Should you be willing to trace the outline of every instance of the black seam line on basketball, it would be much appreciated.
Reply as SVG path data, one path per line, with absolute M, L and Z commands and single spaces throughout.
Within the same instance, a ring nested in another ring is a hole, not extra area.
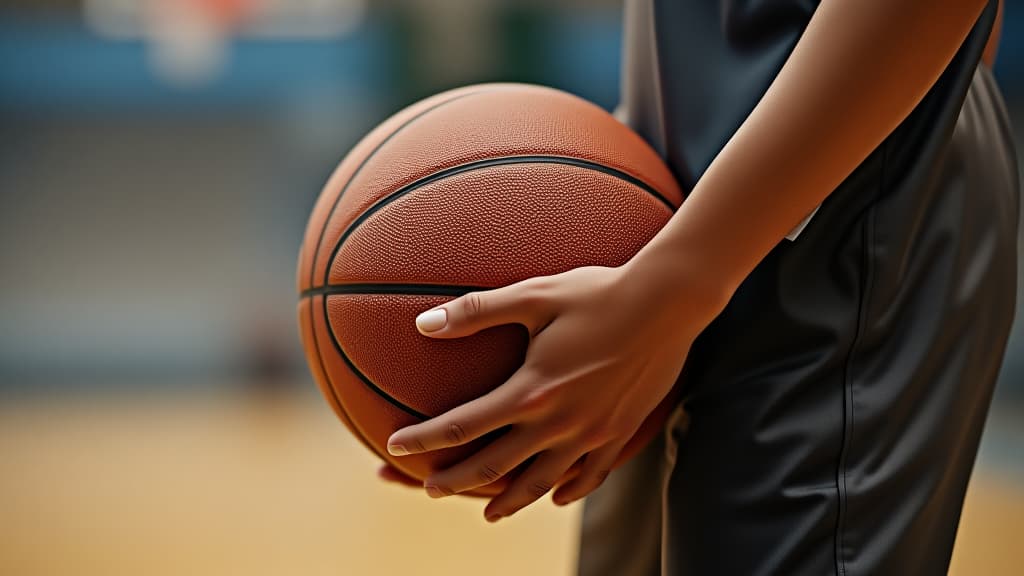
M 458 95 L 433 105 L 411 117 L 390 133 L 369 152 L 356 168 L 338 193 L 326 218 L 313 253 L 309 280 L 312 285 L 315 281 L 315 274 L 317 258 L 319 254 L 327 228 L 342 198 L 349 187 L 362 170 L 383 146 L 397 134 L 414 122 L 429 113 L 445 105 L 469 96 L 498 90 L 500 88 L 489 88 Z M 326 267 L 330 269 L 330 260 Z
M 319 347 L 319 343 L 315 326 L 311 326 L 310 331 L 313 341 L 315 350 L 314 351 L 322 373 L 327 382 L 327 389 L 330 396 L 327 401 L 333 404 L 341 415 L 341 419 L 350 425 L 354 435 L 358 436 L 359 440 L 373 452 L 382 458 L 386 460 L 384 455 L 369 439 L 345 408 L 327 374 L 327 370 Z M 311 315 L 314 313 L 314 303 L 310 301 Z
M 333 284 L 305 290 L 300 293 L 300 299 L 320 295 L 338 295 L 349 294 L 354 295 L 377 294 L 410 295 L 445 296 L 459 297 L 469 292 L 491 290 L 497 287 L 455 285 L 417 284 L 401 283 L 355 283 L 351 284 Z
M 304 291 L 300 298 L 323 295 L 326 304 L 327 296 L 343 294 L 396 294 L 450 296 L 456 297 L 472 291 L 490 289 L 485 287 L 417 284 L 349 284 L 347 285 L 330 285 Z M 405 412 L 422 420 L 427 420 L 429 417 L 403 404 L 379 388 L 357 368 L 337 341 L 329 322 L 328 329 L 336 349 L 353 373 L 370 388 L 389 402 Z
M 311 258 L 309 280 L 312 285 L 315 281 L 315 273 L 318 257 L 329 222 L 340 204 L 341 199 L 353 181 L 362 169 L 389 140 L 416 120 L 446 104 L 472 95 L 494 91 L 499 88 L 491 88 L 474 91 L 453 97 L 431 106 L 410 118 L 389 134 L 370 151 L 349 177 L 335 199 L 326 217 Z M 315 346 L 327 386 L 338 406 L 344 411 L 333 382 L 320 356 L 318 340 L 315 329 L 314 306 L 311 301 L 310 310 L 310 318 Z M 327 315 L 326 296 L 323 305 L 326 328 L 335 347 L 340 350 Z M 365 383 L 366 379 L 353 365 L 353 370 Z M 380 392 L 372 383 L 367 382 L 371 388 Z M 330 260 L 325 267 L 329 273 L 330 268 Z M 342 353 L 347 363 L 352 366 L 347 357 Z M 396 402 L 386 395 L 383 396 L 390 401 Z M 407 412 L 411 411 L 406 407 L 402 407 Z
M 408 414 L 417 418 L 422 421 L 430 419 L 430 417 L 408 406 L 396 399 L 380 388 L 367 377 L 362 371 L 357 368 L 349 357 L 340 346 L 332 335 L 332 340 L 334 341 L 338 351 L 344 361 L 352 371 L 365 385 L 387 401 Z M 333 334 L 333 330 L 329 331 Z
M 397 199 L 424 186 L 458 174 L 495 166 L 544 163 L 568 165 L 604 173 L 625 181 L 643 190 L 664 204 L 673 213 L 676 209 L 672 203 L 652 187 L 638 178 L 614 168 L 594 162 L 577 158 L 548 155 L 527 155 L 523 156 L 508 156 L 481 160 L 451 167 L 434 173 L 415 181 L 380 199 L 365 210 L 353 221 L 339 238 L 328 260 L 323 283 L 328 284 L 331 267 L 344 243 L 360 225 L 382 208 Z
M 354 363 L 345 351 L 338 340 L 331 322 L 328 310 L 328 299 L 326 296 L 326 290 L 340 287 L 336 285 L 324 287 L 325 293 L 323 300 L 323 305 L 324 317 L 326 321 L 326 328 L 332 343 L 335 349 L 354 374 L 371 390 L 390 403 L 408 414 L 422 421 L 430 419 L 430 417 L 404 404 L 391 396 L 386 392 L 380 388 L 361 371 Z M 322 290 L 320 288 L 313 290 Z

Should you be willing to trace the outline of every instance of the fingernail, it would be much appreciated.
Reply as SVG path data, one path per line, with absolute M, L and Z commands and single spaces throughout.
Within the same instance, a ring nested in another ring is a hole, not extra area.
M 389 454 L 396 456 L 403 456 L 409 454 L 408 450 L 401 444 L 389 444 L 387 448 Z
M 424 332 L 433 332 L 441 329 L 447 324 L 447 311 L 443 308 L 438 308 L 424 312 L 417 316 L 416 320 L 416 324 L 419 329 Z
M 446 495 L 440 488 L 434 485 L 426 485 L 425 488 L 428 495 L 432 498 L 440 498 Z
M 499 514 L 496 513 L 492 513 L 485 516 L 487 522 L 493 523 L 496 522 L 502 518 L 503 517 Z

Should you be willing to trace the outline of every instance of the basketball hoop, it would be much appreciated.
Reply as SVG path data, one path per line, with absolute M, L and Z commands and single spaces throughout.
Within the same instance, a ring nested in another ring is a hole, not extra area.
M 226 65 L 228 54 L 228 38 L 252 5 L 252 0 L 156 0 L 150 3 L 147 18 L 152 47 L 150 54 L 151 63 L 155 71 L 166 80 L 178 86 L 194 86 L 208 83 L 220 75 Z
M 367 0 L 85 0 L 83 5 L 85 22 L 99 34 L 112 39 L 141 39 L 148 44 L 148 57 L 155 74 L 168 83 L 183 87 L 204 85 L 219 77 L 227 65 L 231 38 L 241 35 L 269 38 L 296 38 L 327 39 L 336 38 L 350 31 L 363 20 Z

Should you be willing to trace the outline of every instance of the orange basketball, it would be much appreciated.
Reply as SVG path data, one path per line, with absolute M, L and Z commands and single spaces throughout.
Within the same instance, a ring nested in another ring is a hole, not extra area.
M 499 287 L 531 277 L 554 274 L 587 265 L 617 266 L 626 262 L 665 225 L 684 196 L 658 155 L 635 133 L 595 105 L 558 90 L 521 84 L 486 84 L 444 92 L 414 104 L 385 121 L 354 147 L 327 181 L 310 217 L 298 263 L 299 323 L 307 359 L 323 395 L 350 430 L 373 452 L 410 476 L 421 479 L 466 457 L 492 438 L 432 453 L 392 458 L 386 451 L 386 440 L 397 429 L 440 414 L 499 386 L 522 364 L 529 338 L 523 325 L 499 326 L 459 340 L 428 339 L 415 330 L 415 315 L 469 291 Z M 677 396 L 674 392 L 658 407 L 618 458 L 621 464 L 658 433 Z M 507 478 L 473 492 L 478 495 L 496 494 Z

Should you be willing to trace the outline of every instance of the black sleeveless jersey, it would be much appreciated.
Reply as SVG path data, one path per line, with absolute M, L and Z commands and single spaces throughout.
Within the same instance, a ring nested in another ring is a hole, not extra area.
M 762 97 L 796 44 L 817 7 L 819 0 L 627 0 L 622 98 L 619 114 L 666 158 L 684 189 L 691 188 L 714 158 Z M 938 158 L 923 152 L 915 153 L 909 140 L 938 143 L 948 139 L 995 18 L 998 2 L 991 1 L 964 46 L 918 110 L 903 125 L 894 145 L 908 150 L 901 158 L 902 170 L 925 170 Z M 789 236 L 793 240 L 806 221 Z

